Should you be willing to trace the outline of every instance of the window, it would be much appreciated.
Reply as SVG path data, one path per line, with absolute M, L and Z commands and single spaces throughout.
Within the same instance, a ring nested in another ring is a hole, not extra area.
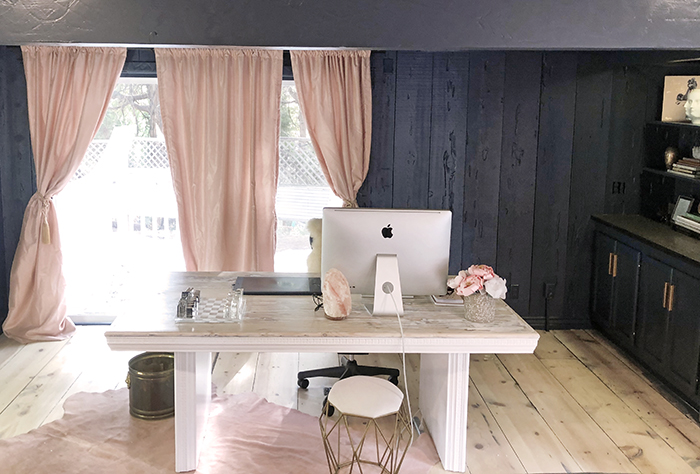
M 337 207 L 342 205 L 342 200 L 331 191 L 324 176 L 309 137 L 303 117 L 300 110 L 295 84 L 291 81 L 283 81 L 281 107 L 279 182 L 276 200 L 277 226 L 277 248 L 275 258 L 275 272 L 307 272 L 306 260 L 310 252 L 309 235 L 306 226 L 309 219 L 322 217 L 322 207 Z
M 177 208 L 162 129 L 156 78 L 121 78 L 115 88 L 106 116 L 81 165 L 67 187 L 55 197 L 62 243 L 68 314 L 77 323 L 110 321 L 120 312 L 125 311 L 126 294 L 155 278 L 167 278 L 168 272 L 185 270 L 179 231 Z M 343 202 L 332 193 L 321 170 L 301 114 L 293 81 L 284 81 L 282 88 L 279 181 L 276 201 L 277 223 L 277 251 L 275 257 L 275 272 L 306 272 L 306 260 L 310 250 L 307 222 L 310 218 L 321 217 L 323 206 L 341 206 Z
M 107 114 L 80 167 L 67 187 L 54 198 L 57 210 L 63 251 L 64 272 L 67 282 L 66 296 L 69 316 L 76 322 L 108 322 L 124 309 L 125 295 L 143 282 L 157 278 L 165 278 L 170 271 L 185 270 L 177 218 L 177 209 L 162 130 L 156 78 L 121 78 L 115 88 Z

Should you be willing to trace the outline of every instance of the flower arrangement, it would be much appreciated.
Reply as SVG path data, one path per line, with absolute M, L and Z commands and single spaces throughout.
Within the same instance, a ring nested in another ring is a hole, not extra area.
M 484 265 L 472 265 L 466 270 L 461 270 L 456 277 L 448 280 L 447 286 L 454 289 L 455 293 L 462 296 L 467 296 L 479 292 L 482 294 L 487 294 L 494 298 L 505 299 L 507 290 L 506 285 L 506 280 L 495 274 L 491 266 Z

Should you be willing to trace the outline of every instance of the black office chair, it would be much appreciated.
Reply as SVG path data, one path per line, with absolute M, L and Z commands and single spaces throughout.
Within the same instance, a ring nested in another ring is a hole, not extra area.
M 297 378 L 297 383 L 300 388 L 305 389 L 309 386 L 309 378 L 318 377 L 335 377 L 342 379 L 356 375 L 363 375 L 370 376 L 385 375 L 389 376 L 389 381 L 395 385 L 398 385 L 400 371 L 398 369 L 360 365 L 354 360 L 354 356 L 360 354 L 348 354 L 342 356 L 342 365 L 335 367 L 331 367 L 298 372 Z M 328 416 L 332 416 L 334 412 L 334 406 L 328 406 L 327 392 L 322 405 L 322 411 Z
M 332 367 L 302 371 L 298 372 L 297 383 L 300 388 L 306 389 L 309 384 L 309 378 L 318 377 L 330 377 L 342 379 L 352 376 L 359 375 L 373 376 L 384 375 L 389 377 L 389 381 L 398 386 L 400 370 L 391 368 L 358 365 L 354 358 L 355 354 L 343 355 L 342 365 L 336 367 Z

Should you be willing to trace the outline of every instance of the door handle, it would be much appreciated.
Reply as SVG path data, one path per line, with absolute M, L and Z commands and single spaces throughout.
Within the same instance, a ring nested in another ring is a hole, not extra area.
M 668 310 L 669 312 L 673 311 L 674 301 L 674 299 L 675 285 L 670 285 L 668 300 Z
M 612 275 L 613 257 L 613 253 L 609 253 L 609 257 L 608 274 L 611 275 Z
M 617 276 L 618 259 L 618 255 L 617 254 L 613 254 L 613 263 L 612 276 L 615 277 Z
M 667 282 L 666 281 L 664 287 L 663 304 L 663 308 L 666 309 L 667 307 L 667 299 L 669 287 L 669 283 Z

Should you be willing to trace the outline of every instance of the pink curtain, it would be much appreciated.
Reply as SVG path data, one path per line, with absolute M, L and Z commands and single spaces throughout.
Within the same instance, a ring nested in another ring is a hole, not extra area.
M 370 51 L 291 51 L 292 66 L 301 108 L 307 123 L 310 136 L 325 176 L 333 192 L 344 200 L 345 207 L 357 207 L 356 196 L 367 174 L 369 163 L 371 140 L 371 99 Z
M 51 198 L 63 189 L 76 171 L 106 112 L 114 86 L 123 67 L 126 55 L 126 48 L 102 48 L 23 46 L 22 50 L 27 84 L 29 124 L 37 178 L 37 191 L 30 199 L 25 211 L 22 229 L 10 276 L 9 312 L 2 329 L 6 335 L 22 343 L 63 339 L 71 335 L 76 326 L 66 316 L 65 293 L 65 281 L 62 271 L 62 255 L 55 208 Z
M 188 271 L 272 271 L 274 267 L 275 235 L 276 227 L 275 202 L 278 174 L 278 152 L 282 71 L 282 51 L 229 48 L 199 49 L 156 49 L 159 90 L 165 137 L 178 207 L 184 256 Z

